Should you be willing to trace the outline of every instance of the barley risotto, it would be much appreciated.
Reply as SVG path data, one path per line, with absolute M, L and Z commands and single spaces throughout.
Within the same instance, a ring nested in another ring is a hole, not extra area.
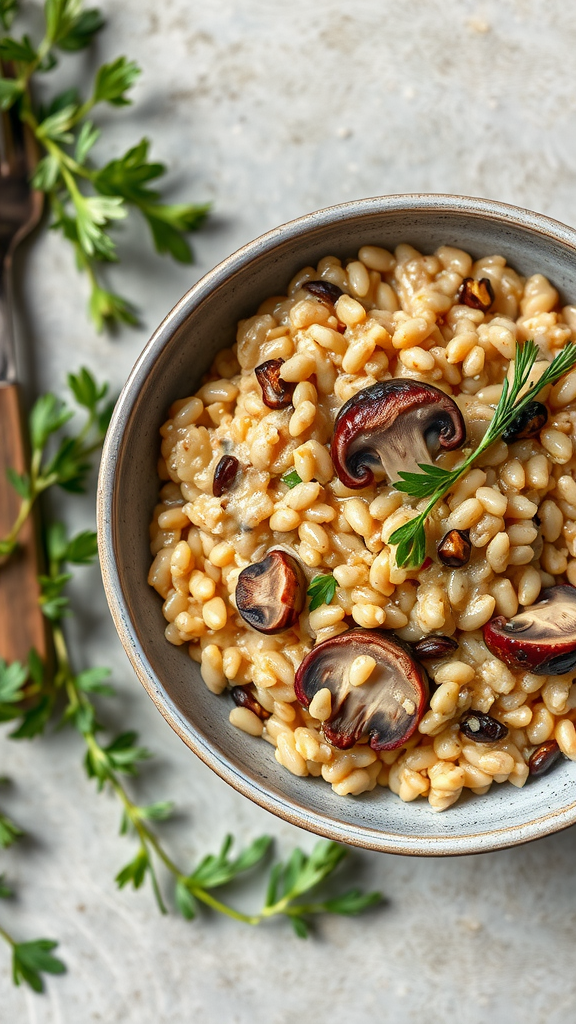
M 168 642 L 185 646 L 214 695 L 229 691 L 231 725 L 274 746 L 277 761 L 296 776 L 321 776 L 340 795 L 357 795 L 383 785 L 407 802 L 425 796 L 434 810 L 450 808 L 466 789 L 483 796 L 495 782 L 523 786 L 529 776 L 549 771 L 563 756 L 576 760 L 576 466 L 573 446 L 576 435 L 576 306 L 560 306 L 556 288 L 540 273 L 523 279 L 497 254 L 478 259 L 448 245 L 427 256 L 402 243 L 393 252 L 369 245 L 345 263 L 330 255 L 298 272 L 283 295 L 272 296 L 238 326 L 236 346 L 220 352 L 196 394 L 174 402 L 161 429 L 160 496 L 150 529 L 153 560 L 148 581 L 162 597 Z

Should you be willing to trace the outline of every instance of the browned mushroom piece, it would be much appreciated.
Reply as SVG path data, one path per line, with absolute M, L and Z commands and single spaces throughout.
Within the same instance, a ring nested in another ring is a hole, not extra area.
M 336 418 L 331 447 L 332 462 L 339 478 L 348 488 L 357 489 L 371 485 L 376 478 L 387 477 L 391 483 L 399 480 L 399 470 L 419 473 L 419 465 L 432 463 L 431 457 L 440 450 L 449 451 L 463 446 L 466 436 L 464 420 L 456 403 L 443 392 L 431 385 L 416 381 L 394 379 L 376 383 L 360 391 L 343 405 Z
M 215 469 L 213 479 L 213 495 L 217 497 L 221 497 L 223 493 L 229 490 L 232 486 L 236 477 L 239 467 L 238 459 L 233 456 L 225 455 L 219 461 Z
M 471 553 L 471 543 L 467 532 L 454 529 L 447 532 L 438 546 L 437 551 L 438 556 L 441 562 L 445 565 L 452 568 L 457 568 L 462 567 L 468 563 Z
M 302 287 L 321 301 L 330 305 L 334 305 L 338 299 L 343 293 L 341 289 L 336 285 L 330 282 L 323 280 L 307 281 Z
M 423 660 L 441 658 L 457 650 L 459 645 L 454 638 L 443 635 L 434 635 L 432 634 L 424 637 L 417 641 L 411 642 L 410 646 L 414 654 L 419 660 Z
M 537 401 L 531 401 L 524 408 L 512 421 L 503 433 L 501 438 L 508 444 L 518 440 L 526 439 L 537 436 L 546 424 L 548 419 L 548 411 L 545 405 Z
M 294 626 L 304 605 L 306 592 L 306 582 L 301 568 L 296 558 L 286 552 L 279 550 L 272 550 L 264 559 L 245 568 L 238 576 L 235 598 L 238 611 L 247 624 L 260 632 L 267 634 L 276 634 Z
M 457 294 L 458 302 L 472 308 L 478 309 L 483 312 L 487 312 L 494 301 L 495 295 L 491 281 L 487 278 L 483 278 L 478 280 L 469 277 L 464 279 Z
M 280 358 L 267 360 L 255 368 L 255 373 L 262 392 L 262 400 L 267 407 L 277 410 L 288 407 L 291 403 L 295 384 L 286 382 L 281 378 L 280 373 L 284 360 Z
M 486 713 L 475 711 L 470 711 L 463 715 L 460 721 L 460 729 L 465 736 L 469 739 L 479 743 L 491 743 L 496 742 L 504 738 L 508 735 L 508 729 L 505 725 Z
M 230 694 L 235 704 L 239 707 L 248 708 L 263 721 L 270 717 L 270 712 L 263 708 L 251 691 L 247 687 L 241 686 L 235 686 L 230 689 Z
M 558 744 L 555 740 L 551 739 L 543 743 L 538 747 L 533 752 L 529 759 L 529 767 L 530 775 L 537 776 L 544 774 L 555 766 L 562 759 L 562 753 Z
M 526 608 L 508 620 L 503 616 L 497 616 L 484 626 L 484 640 L 490 651 L 510 667 L 519 670 L 527 670 L 537 675 L 561 675 L 572 671 L 576 666 L 576 588 L 562 584 L 543 591 L 540 601 Z
M 425 671 L 412 656 L 407 646 L 380 630 L 353 628 L 316 646 L 302 661 L 295 678 L 295 694 L 303 707 L 308 708 L 316 694 L 326 687 L 331 693 L 331 710 L 322 727 L 327 741 L 341 749 L 348 749 L 363 737 L 369 737 L 370 746 L 376 751 L 393 749 L 405 743 L 416 730 L 423 715 L 428 695 L 428 685 Z M 350 671 L 355 658 L 368 655 L 376 663 L 369 677 L 360 685 L 353 686 L 350 681 Z

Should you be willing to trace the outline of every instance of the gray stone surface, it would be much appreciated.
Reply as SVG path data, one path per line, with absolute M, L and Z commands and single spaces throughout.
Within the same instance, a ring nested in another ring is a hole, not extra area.
M 576 154 L 574 68 L 576 9 L 560 0 L 415 0 L 411 2 L 320 0 L 211 0 L 203 6 L 184 0 L 106 0 L 110 23 L 98 45 L 105 59 L 126 51 L 144 66 L 134 108 L 104 115 L 109 129 L 99 151 L 104 157 L 146 134 L 154 140 L 153 155 L 168 159 L 173 198 L 214 199 L 214 217 L 195 242 L 197 263 L 183 268 L 148 255 L 141 226 L 121 233 L 123 264 L 110 277 L 143 308 L 145 325 L 113 340 L 97 336 L 84 318 L 85 284 L 76 274 L 70 252 L 57 236 L 42 234 L 28 249 L 23 286 L 26 314 L 23 330 L 34 347 L 33 376 L 41 387 L 60 388 L 65 372 L 85 362 L 119 389 L 150 330 L 195 279 L 243 242 L 293 216 L 331 203 L 380 193 L 425 190 L 481 195 L 531 207 L 572 223 L 576 221 Z M 2 906 L 3 920 L 21 937 L 56 936 L 70 973 L 50 982 L 44 998 L 11 987 L 6 962 L 0 954 L 1 1021 L 7 1024 L 183 1024 L 197 1017 L 207 1024 L 287 1024 L 295 1018 L 320 1024 L 382 1020 L 505 1024 L 521 1021 L 567 1024 L 575 1018 L 576 994 L 573 964 L 576 923 L 575 830 L 515 850 L 459 860 L 417 860 L 353 853 L 349 870 L 357 882 L 385 889 L 389 906 L 360 920 L 330 920 L 307 945 L 276 925 L 256 931 L 216 918 L 191 924 L 158 915 L 149 892 L 116 892 L 112 876 L 128 858 L 131 842 L 117 836 L 118 809 L 110 796 L 97 796 L 80 769 L 81 746 L 74 735 L 61 732 L 33 744 L 0 743 L 1 769 L 14 781 L 2 801 L 30 835 L 3 859 L 19 898 Z M 113 631 L 95 572 L 87 569 L 74 587 L 78 618 L 72 632 L 78 664 L 110 663 L 121 697 L 105 704 L 106 721 L 138 729 L 157 754 L 136 789 L 145 798 L 173 797 L 183 815 L 163 831 L 182 862 L 213 848 L 228 828 L 244 839 L 266 830 L 276 835 L 281 850 L 298 840 L 308 848 L 313 840 L 248 803 L 211 774 L 172 734 L 133 677 Z M 77 526 L 92 522 L 93 499 L 70 501 L 66 514 Z M 87 67 L 82 57 L 71 59 L 63 79 Z

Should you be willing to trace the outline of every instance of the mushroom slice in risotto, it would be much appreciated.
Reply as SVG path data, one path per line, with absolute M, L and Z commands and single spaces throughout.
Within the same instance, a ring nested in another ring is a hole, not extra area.
M 483 278 L 476 280 L 470 277 L 468 277 L 463 280 L 457 295 L 459 304 L 467 305 L 472 308 L 487 312 L 494 301 L 495 295 L 491 281 L 487 278 Z
M 239 574 L 235 595 L 237 609 L 244 620 L 255 629 L 266 634 L 273 634 L 281 632 L 293 626 L 304 606 L 306 587 L 304 575 L 296 558 L 281 550 L 272 550 L 264 559 L 247 567 Z
M 420 464 L 431 464 L 431 457 L 441 450 L 448 451 L 459 448 L 464 444 L 466 436 L 465 424 L 459 408 L 451 398 L 434 386 L 416 381 L 390 379 L 370 386 L 360 391 L 343 405 L 336 418 L 331 447 L 331 456 L 337 475 L 345 486 L 354 489 L 363 488 L 372 484 L 376 478 L 386 476 L 391 483 L 399 480 L 399 470 L 418 473 Z
M 527 404 L 523 410 L 514 418 L 506 430 L 502 433 L 502 439 L 508 444 L 518 440 L 530 438 L 537 436 L 546 425 L 548 418 L 548 411 L 545 405 L 538 401 L 534 401 Z
M 279 358 L 267 360 L 255 368 L 255 373 L 262 392 L 262 400 L 267 407 L 277 410 L 286 408 L 291 405 L 294 385 L 286 382 L 281 378 L 280 373 L 284 360 Z
M 416 729 L 422 717 L 428 696 L 428 686 L 426 672 L 415 660 L 406 646 L 383 631 L 354 628 L 319 644 L 305 657 L 296 674 L 295 690 L 298 701 L 307 709 L 320 689 L 328 688 L 331 695 L 331 713 L 323 723 L 323 732 L 328 741 L 340 749 L 350 748 L 364 736 L 369 736 L 370 746 L 377 751 L 394 749 L 406 742 Z M 354 663 L 358 658 L 370 666 L 369 658 L 374 664 L 366 679 L 359 686 L 351 681 Z
M 343 293 L 341 288 L 330 282 L 323 280 L 307 281 L 302 287 L 321 301 L 327 304 L 331 305 L 335 304 L 338 299 Z
M 512 668 L 528 670 L 537 675 L 559 675 L 572 671 L 576 666 L 576 588 L 568 585 L 558 585 L 544 591 L 539 602 L 528 607 L 508 620 L 501 615 L 494 618 L 484 626 L 484 640 L 491 652 Z

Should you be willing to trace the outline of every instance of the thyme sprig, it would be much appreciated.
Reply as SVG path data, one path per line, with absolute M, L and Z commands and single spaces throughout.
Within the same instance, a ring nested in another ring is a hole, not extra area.
M 120 157 L 98 168 L 92 161 L 92 151 L 102 132 L 91 119 L 93 109 L 104 103 L 120 108 L 132 103 L 128 94 L 141 72 L 137 64 L 123 56 L 99 67 L 89 94 L 82 98 L 76 88 L 67 89 L 42 106 L 34 101 L 32 93 L 38 77 L 52 70 L 58 63 L 58 52 L 73 52 L 88 48 L 105 22 L 98 9 L 83 10 L 82 0 L 44 0 L 44 36 L 36 45 L 27 34 L 18 39 L 6 34 L 0 38 L 0 59 L 14 67 L 14 77 L 0 77 L 0 106 L 4 111 L 13 107 L 33 134 L 42 154 L 32 180 L 32 186 L 46 194 L 52 217 L 52 227 L 73 244 L 78 268 L 87 274 L 90 284 L 89 312 L 98 329 L 123 323 L 136 324 L 135 306 L 100 283 L 99 271 L 102 264 L 119 261 L 111 229 L 114 223 L 126 218 L 130 207 L 138 209 L 148 224 L 156 250 L 186 264 L 192 260 L 192 252 L 185 235 L 201 226 L 210 204 L 166 204 L 150 183 L 165 175 L 165 164 L 148 161 L 149 141 L 144 138 Z M 0 0 L 0 25 L 8 31 L 18 10 L 18 0 Z
M 447 470 L 435 465 L 419 464 L 420 473 L 400 471 L 400 481 L 394 484 L 396 489 L 417 498 L 431 497 L 423 511 L 393 532 L 389 539 L 390 543 L 397 546 L 395 557 L 398 565 L 416 569 L 424 562 L 426 545 L 425 524 L 428 516 L 438 501 L 444 497 L 477 459 L 500 437 L 511 423 L 544 387 L 555 383 L 576 364 L 576 344 L 569 342 L 536 381 L 531 381 L 525 393 L 521 393 L 528 383 L 530 375 L 539 354 L 538 346 L 531 339 L 522 345 L 516 344 L 513 378 L 511 383 L 505 378 L 500 399 L 486 433 L 476 448 L 454 470 Z
M 41 579 L 41 607 L 48 621 L 54 652 L 54 665 L 49 672 L 33 650 L 26 664 L 0 662 L 0 722 L 15 721 L 11 737 L 16 740 L 30 739 L 44 732 L 49 725 L 74 727 L 83 739 L 85 771 L 99 791 L 106 790 L 117 798 L 121 811 L 120 832 L 136 839 L 136 852 L 116 876 L 117 886 L 139 888 L 149 879 L 160 912 L 167 911 L 166 878 L 171 881 L 171 898 L 181 915 L 188 920 L 196 917 L 200 905 L 253 927 L 276 917 L 288 920 L 299 937 L 307 936 L 309 923 L 324 914 L 356 915 L 382 901 L 381 893 L 363 893 L 356 889 L 316 897 L 317 888 L 332 875 L 348 852 L 334 842 L 318 842 L 309 855 L 296 848 L 285 863 L 269 864 L 272 840 L 262 835 L 232 855 L 233 837 L 227 836 L 217 854 L 209 854 L 193 867 L 178 864 L 165 847 L 157 827 L 172 815 L 173 804 L 165 799 L 142 805 L 131 796 L 125 781 L 137 775 L 141 764 L 152 756 L 131 729 L 114 735 L 101 722 L 97 704 L 100 697 L 113 695 L 109 668 L 97 666 L 76 670 L 64 627 L 71 610 L 66 591 L 74 566 L 92 564 L 97 553 L 95 532 L 87 529 L 69 538 L 63 524 L 54 521 L 45 530 L 48 569 Z M 60 436 L 70 419 L 63 407 L 42 398 L 38 407 L 49 411 L 45 416 L 32 412 L 45 428 L 37 428 L 36 449 L 40 468 L 51 464 L 55 457 L 45 454 L 49 445 L 59 452 L 64 444 L 81 456 L 82 474 L 88 471 L 97 440 L 87 449 L 85 425 L 75 437 Z M 51 954 L 56 942 L 45 939 L 19 944 L 0 926 L 0 935 L 12 949 L 14 980 L 23 981 L 39 992 L 42 987 L 41 972 L 60 973 L 65 965 Z M 251 914 L 240 911 L 214 892 L 239 879 L 252 869 L 265 875 L 266 894 L 261 907 Z M 68 379 L 78 403 L 87 409 L 91 425 L 97 424 L 107 392 L 84 370 Z M 8 845 L 19 837 L 20 829 L 9 818 L 0 814 L 0 845 Z M 45 489 L 62 482 L 57 474 L 52 473 Z

